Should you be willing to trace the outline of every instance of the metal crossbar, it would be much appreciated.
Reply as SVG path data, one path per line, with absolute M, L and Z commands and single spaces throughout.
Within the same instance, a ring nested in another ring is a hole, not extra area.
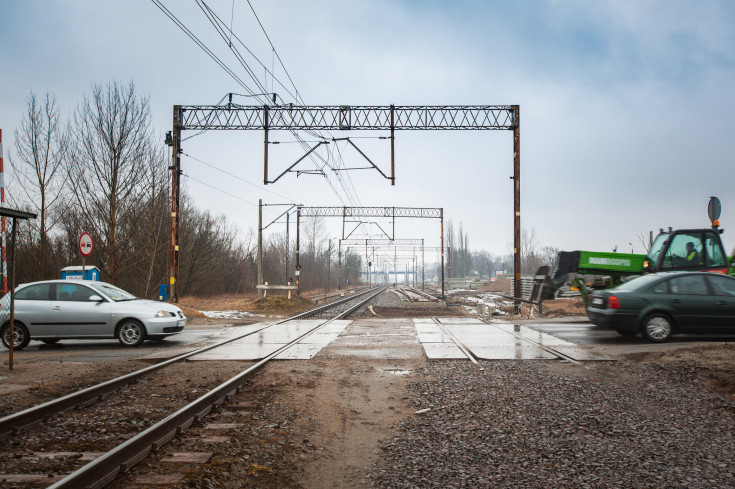
M 516 124 L 513 106 L 504 105 L 456 106 L 244 106 L 230 104 L 225 106 L 181 106 L 182 114 L 181 130 L 352 130 L 512 130 Z
M 298 207 L 302 217 L 387 217 L 392 218 L 399 217 L 422 218 L 442 218 L 442 208 L 422 208 L 400 207 Z
M 424 241 L 423 239 L 397 239 L 393 240 L 389 239 L 358 239 L 344 239 L 340 241 L 343 246 L 358 245 L 379 246 L 389 246 L 393 247 L 403 245 L 423 245 Z

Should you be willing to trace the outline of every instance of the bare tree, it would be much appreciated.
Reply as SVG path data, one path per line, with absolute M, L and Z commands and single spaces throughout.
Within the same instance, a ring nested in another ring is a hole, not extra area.
M 458 233 L 457 253 L 456 253 L 458 260 L 457 268 L 458 276 L 463 277 L 469 276 L 472 268 L 472 259 L 471 252 L 469 248 L 469 235 L 463 228 L 463 224 L 460 222 Z
M 454 229 L 454 224 L 452 219 L 448 219 L 445 229 L 445 246 L 450 249 L 447 258 L 448 264 L 447 262 L 448 271 L 447 278 L 459 276 L 455 270 L 456 270 L 457 253 Z
M 545 246 L 540 249 L 539 256 L 543 264 L 550 265 L 548 266 L 553 266 L 556 260 L 556 258 L 559 252 L 560 251 L 558 247 L 549 246 Z
M 536 234 L 534 229 L 529 230 L 526 228 L 522 228 L 521 233 L 521 248 L 520 252 L 521 256 L 521 272 L 523 273 L 530 274 L 535 273 L 538 268 L 542 265 L 544 260 L 540 255 L 538 249 L 539 245 L 536 238 Z
M 47 265 L 49 242 L 49 236 L 56 225 L 61 214 L 58 210 L 67 174 L 64 170 L 69 131 L 62 126 L 55 96 L 47 92 L 42 101 L 31 91 L 27 101 L 27 108 L 22 120 L 20 130 L 15 130 L 15 146 L 17 158 L 9 157 L 9 162 L 14 168 L 22 194 L 16 198 L 36 210 L 39 219 L 30 221 L 28 241 L 31 247 L 30 253 L 37 271 L 31 278 L 40 279 L 47 278 Z
M 149 103 L 147 98 L 136 96 L 135 87 L 132 81 L 125 86 L 114 81 L 104 87 L 93 83 L 90 96 L 85 97 L 74 113 L 73 150 L 68 166 L 75 202 L 104 250 L 103 267 L 109 280 L 116 281 L 125 257 L 124 252 L 138 227 L 130 225 L 136 213 L 138 200 L 143 190 L 139 172 L 152 144 Z
M 637 237 L 639 242 L 640 242 L 644 249 L 647 254 L 651 246 L 653 237 L 651 231 L 650 233 L 646 234 L 642 231 L 638 233 Z

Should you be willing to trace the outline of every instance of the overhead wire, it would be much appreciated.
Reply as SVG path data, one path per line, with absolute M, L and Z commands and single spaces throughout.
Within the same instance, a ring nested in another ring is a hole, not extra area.
M 273 51 L 278 59 L 280 64 L 293 87 L 296 94 L 295 101 L 300 101 L 302 105 L 305 105 L 299 94 L 298 90 L 276 49 L 266 31 L 263 25 L 249 0 L 246 1 L 250 7 L 252 12 L 261 28 Z
M 217 14 L 202 0 L 196 0 L 203 10 L 202 4 L 207 10 L 208 14 L 204 13 L 210 21 L 218 31 L 218 32 L 228 30 L 230 34 L 253 58 L 264 70 L 274 76 L 267 67 L 247 46 L 235 33 L 231 31 Z M 276 76 L 275 78 L 279 85 L 295 100 L 298 101 L 299 97 L 291 93 L 291 92 Z M 237 49 L 237 47 L 233 45 L 228 47 L 235 52 L 237 57 L 244 59 Z M 256 84 L 261 85 L 251 68 L 248 66 L 247 70 L 252 74 L 251 76 L 256 80 Z
M 229 28 L 203 0 L 197 0 L 197 4 L 223 40 L 227 45 L 258 88 L 263 93 L 259 94 L 246 85 L 244 81 L 230 68 L 169 10 L 158 0 L 151 1 L 188 36 L 248 93 L 238 95 L 258 98 L 261 103 L 270 103 L 270 100 L 260 98 L 267 95 L 268 91 L 255 74 L 237 48 L 232 43 L 233 36 L 247 51 L 286 92 L 290 96 L 298 103 L 304 104 L 303 99 L 287 69 L 250 2 L 248 3 L 275 55 L 294 89 L 294 95 L 275 74 L 273 69 L 269 70 L 242 41 L 233 31 L 231 24 Z M 326 153 L 332 157 L 325 159 L 320 153 L 316 152 L 309 156 L 315 166 L 322 174 L 330 187 L 341 203 L 345 206 L 345 200 L 332 182 L 329 173 L 325 172 L 324 168 L 335 169 L 329 161 L 330 158 L 337 167 L 341 166 L 346 168 L 340 152 L 339 159 L 334 158 L 334 153 Z M 356 189 L 349 175 L 345 176 L 349 182 L 349 188 L 339 171 L 334 173 L 340 188 L 349 203 L 353 205 L 358 201 Z M 305 152 L 309 150 L 308 143 L 294 130 L 290 131 Z M 316 131 L 305 131 L 306 133 L 323 140 L 330 139 L 323 136 Z M 201 134 L 202 131 L 184 139 L 184 141 Z M 231 13 L 234 18 L 234 1 Z M 230 35 L 228 40 L 227 31 Z
M 170 11 L 162 4 L 160 0 L 150 0 L 166 15 L 209 56 L 227 73 L 241 86 L 247 91 L 252 93 L 252 91 L 228 66 L 221 60 L 196 36 Z
M 200 184 L 222 193 L 241 201 L 256 206 L 260 205 L 259 204 L 249 201 L 229 192 L 214 186 L 195 178 L 188 174 L 182 172 L 182 175 L 189 179 L 199 183 Z
M 215 14 L 203 0 L 196 0 L 196 2 L 199 7 L 220 36 L 229 47 L 232 52 L 258 88 L 263 93 L 267 92 L 267 89 L 260 82 L 258 78 L 237 49 L 228 41 L 226 31 L 227 29 L 226 24 L 223 28 L 221 19 Z
M 224 40 L 228 40 L 225 31 L 227 27 L 212 9 L 202 0 L 197 0 L 197 3 L 207 18 Z M 310 159 L 314 162 L 318 171 L 321 172 L 330 187 L 344 206 L 345 202 L 340 195 L 328 176 L 324 171 L 324 167 L 327 166 L 332 170 L 333 166 L 318 153 L 310 155 Z M 263 86 L 236 47 L 230 44 L 229 47 L 240 63 L 260 89 L 267 93 L 267 88 Z M 268 73 L 268 69 L 234 33 L 230 32 L 235 38 L 253 57 L 264 69 Z M 309 151 L 308 145 L 300 140 L 302 139 L 295 130 L 291 130 L 292 134 L 300 143 L 304 151 Z M 355 202 L 344 185 L 341 185 L 349 202 Z M 293 97 L 298 100 L 279 80 L 279 84 Z M 318 164 L 313 158 L 319 158 L 323 164 Z M 337 174 L 337 179 L 341 182 L 343 178 Z M 272 48 L 275 52 L 275 49 L 266 33 Z M 274 74 L 270 72 L 272 77 L 277 79 Z M 262 28 L 262 23 L 258 20 Z
M 301 102 L 304 106 L 304 100 L 300 97 L 298 89 L 295 84 L 272 41 L 250 1 L 251 0 L 247 0 L 248 4 L 271 47 L 272 51 L 278 59 L 280 64 L 298 96 L 294 98 L 297 102 Z M 344 178 L 338 172 L 335 176 L 340 183 L 341 187 L 351 204 L 355 205 L 355 200 L 344 182 Z M 306 133 L 315 137 L 325 138 L 315 131 L 305 131 Z M 346 175 L 354 192 L 355 197 L 357 197 L 357 193 L 349 175 Z M 323 160 L 326 165 L 333 169 L 333 167 L 328 162 Z M 274 77 L 274 69 L 271 69 L 271 77 Z M 340 161 L 344 167 L 344 163 L 340 156 Z M 319 170 L 323 170 L 323 167 Z
M 202 164 L 225 174 L 240 181 L 259 189 L 284 199 L 288 201 L 295 202 L 296 200 L 285 196 L 276 192 L 263 188 L 259 185 L 251 182 L 243 178 L 225 170 L 224 170 L 202 160 L 188 154 L 184 152 L 185 153 L 180 153 L 189 158 Z
M 243 198 L 229 192 L 218 187 L 214 186 L 182 172 L 182 175 L 188 179 L 194 181 L 211 189 L 256 207 L 261 207 L 259 203 L 256 203 Z M 265 204 L 263 207 L 264 211 L 276 215 L 277 212 L 268 208 Z

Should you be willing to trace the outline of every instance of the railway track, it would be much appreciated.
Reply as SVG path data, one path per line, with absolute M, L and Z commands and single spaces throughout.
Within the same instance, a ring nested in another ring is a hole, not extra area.
M 121 471 L 125 471 L 203 418 L 219 405 L 237 395 L 253 373 L 309 335 L 317 333 L 335 320 L 344 318 L 362 307 L 388 287 L 382 287 L 363 292 L 319 307 L 293 317 L 251 330 L 247 333 L 207 347 L 196 350 L 158 364 L 53 400 L 0 419 L 0 467 L 19 467 L 18 459 L 29 461 L 24 473 L 0 475 L 0 481 L 13 487 L 86 488 L 103 487 L 111 482 Z M 207 367 L 194 367 L 186 360 L 195 355 L 222 347 L 235 340 L 263 332 L 276 325 L 307 318 L 321 320 L 292 341 L 242 370 L 242 363 L 232 365 L 232 376 L 223 381 L 220 376 L 211 376 L 205 381 L 196 379 L 197 373 L 206 378 Z M 158 386 L 154 373 L 165 368 L 179 369 L 183 381 Z M 115 410 L 136 402 L 138 415 L 133 419 L 115 419 Z M 103 426 L 89 426 L 89 419 L 104 419 Z M 63 425 L 63 437 L 51 428 Z M 86 415 L 86 409 L 95 409 L 95 414 Z M 152 393 L 143 398 L 139 395 L 141 391 Z M 70 473 L 59 473 L 71 467 L 75 470 Z M 53 466 L 56 459 L 64 469 Z M 130 431 L 139 431 L 131 437 Z
M 439 300 L 437 298 L 419 290 L 412 287 L 404 286 L 400 287 L 395 287 L 394 292 L 398 295 L 404 300 L 410 302 L 436 302 Z

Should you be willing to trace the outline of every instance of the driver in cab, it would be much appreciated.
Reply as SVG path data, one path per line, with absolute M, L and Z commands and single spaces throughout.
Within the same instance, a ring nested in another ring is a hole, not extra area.
M 693 242 L 687 242 L 686 246 L 685 263 L 688 265 L 700 265 L 699 255 L 695 249 Z

